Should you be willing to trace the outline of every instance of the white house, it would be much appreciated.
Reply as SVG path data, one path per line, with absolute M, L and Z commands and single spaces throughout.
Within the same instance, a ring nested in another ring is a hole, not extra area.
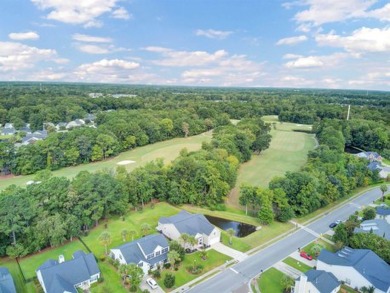
M 204 215 L 198 214 L 191 214 L 186 211 L 182 210 L 176 215 L 169 217 L 163 217 L 159 219 L 158 223 L 157 230 L 160 231 L 167 237 L 174 240 L 178 240 L 181 234 L 185 233 L 195 237 L 198 242 L 198 247 L 205 246 L 210 246 L 220 241 L 221 232 L 206 219 Z
M 376 254 L 370 250 L 364 249 L 354 249 L 346 247 L 335 253 L 330 252 L 324 249 L 321 252 L 317 260 L 317 269 L 332 273 L 339 281 L 343 281 L 349 286 L 353 288 L 357 287 L 359 289 L 364 286 L 368 287 L 372 286 L 375 287 L 375 293 L 390 293 L 390 266 Z
M 73 259 L 65 262 L 63 256 L 60 256 L 59 261 L 56 261 L 51 259 L 47 261 L 37 269 L 36 273 L 39 281 L 45 293 L 78 293 L 77 288 L 84 290 L 89 289 L 91 284 L 96 282 L 100 277 L 100 271 L 94 256 L 92 253 L 86 254 L 82 251 L 78 251 L 73 254 Z
M 72 121 L 71 121 L 66 125 L 66 129 L 70 129 L 76 127 L 80 127 L 85 125 L 85 121 L 82 119 L 76 119 Z
M 333 274 L 320 270 L 315 270 L 313 269 L 308 271 L 295 280 L 295 285 L 293 293 L 335 293 L 339 292 L 341 284 Z
M 149 270 L 152 270 L 162 265 L 167 262 L 167 255 L 169 251 L 169 245 L 167 239 L 163 235 L 159 234 L 153 234 L 122 245 L 118 247 L 114 248 L 110 250 L 110 255 L 113 259 L 117 260 L 122 264 L 128 264 L 133 263 L 137 265 L 143 269 L 144 274 L 147 274 Z

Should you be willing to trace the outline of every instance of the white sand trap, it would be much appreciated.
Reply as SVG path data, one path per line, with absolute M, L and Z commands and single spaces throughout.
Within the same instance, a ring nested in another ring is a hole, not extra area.
M 121 161 L 116 164 L 118 165 L 126 165 L 135 163 L 135 161 L 129 160 L 123 160 L 125 161 Z

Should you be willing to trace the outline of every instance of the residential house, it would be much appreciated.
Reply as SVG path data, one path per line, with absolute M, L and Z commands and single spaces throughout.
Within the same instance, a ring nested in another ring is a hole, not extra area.
M 384 238 L 388 240 L 390 240 L 390 225 L 386 220 L 382 219 L 376 219 L 372 220 L 367 220 L 362 222 L 359 227 L 354 228 L 354 233 L 372 233 Z
M 376 161 L 380 162 L 382 161 L 382 157 L 376 152 L 361 152 L 356 154 L 357 157 L 366 159 L 370 161 L 371 162 Z
M 70 129 L 76 127 L 80 127 L 85 125 L 85 121 L 82 119 L 76 119 L 72 121 L 71 121 L 66 125 L 66 129 Z
M 3 128 L 0 134 L 4 136 L 9 135 L 14 135 L 16 133 L 16 129 L 14 127 L 12 123 L 6 123 Z
M 30 124 L 25 124 L 25 126 L 24 126 L 17 131 L 22 132 L 23 132 L 27 134 L 31 134 L 32 132 L 30 128 Z
M 375 293 L 390 293 L 390 266 L 376 254 L 370 250 L 366 249 L 354 249 L 346 247 L 335 253 L 333 253 L 323 249 L 317 259 L 317 269 L 332 273 L 340 281 L 344 282 L 349 286 L 353 288 L 369 287 L 371 286 L 375 287 Z
M 64 122 L 59 122 L 55 127 L 57 131 L 64 130 L 66 130 L 66 127 L 68 123 Z
M 295 280 L 295 285 L 293 293 L 335 293 L 339 292 L 341 284 L 335 276 L 331 273 L 321 270 L 315 270 L 313 269 L 308 271 Z
M 84 121 L 88 121 L 92 122 L 96 120 L 96 115 L 92 114 L 91 115 L 90 113 L 86 115 L 84 119 Z
M 14 282 L 12 277 L 8 269 L 4 267 L 0 267 L 0 292 L 3 293 L 16 293 L 16 290 Z
M 376 209 L 376 218 L 378 219 L 382 219 L 386 220 L 390 225 L 390 207 L 386 206 L 388 205 L 382 204 L 384 205 L 377 206 Z
M 367 166 L 367 168 L 373 172 L 377 171 L 379 175 L 380 178 L 387 178 L 387 177 L 390 173 L 390 167 L 384 166 L 379 162 L 377 161 L 371 161 Z
M 45 293 L 77 293 L 77 287 L 83 290 L 87 290 L 91 284 L 96 282 L 100 277 L 100 271 L 94 256 L 92 253 L 86 254 L 82 251 L 78 251 L 73 254 L 73 259 L 66 261 L 64 260 L 63 256 L 60 256 L 58 261 L 50 259 L 38 268 L 36 272 L 38 280 L 42 287 Z
M 157 230 L 163 233 L 167 237 L 174 240 L 178 240 L 181 234 L 185 233 L 195 237 L 198 247 L 206 246 L 210 246 L 220 241 L 221 232 L 204 217 L 206 216 L 199 214 L 192 214 L 186 211 L 182 210 L 176 215 L 169 217 L 163 217 L 159 219 L 158 223 Z
M 90 93 L 87 95 L 91 98 L 96 98 L 104 96 L 103 95 L 103 93 Z
M 110 255 L 113 259 L 117 260 L 122 264 L 128 264 L 132 263 L 137 265 L 143 270 L 144 274 L 147 274 L 149 270 L 157 268 L 158 265 L 162 265 L 167 262 L 167 255 L 169 251 L 169 244 L 167 240 L 163 235 L 159 234 L 152 234 L 154 235 L 149 235 L 131 242 L 126 243 L 110 250 Z
M 24 137 L 22 139 L 22 143 L 20 144 L 25 145 L 32 144 L 38 141 L 38 140 L 42 140 L 47 138 L 48 134 L 49 133 L 45 130 L 39 130 L 37 131 L 33 132 L 35 133 L 28 134 Z

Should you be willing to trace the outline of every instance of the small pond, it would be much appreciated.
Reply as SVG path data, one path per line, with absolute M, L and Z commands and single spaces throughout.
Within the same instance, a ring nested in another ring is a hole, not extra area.
M 235 232 L 235 236 L 240 237 L 244 237 L 256 231 L 256 227 L 252 225 L 243 223 L 220 218 L 207 215 L 204 216 L 209 220 L 209 222 L 225 231 L 230 228 L 232 228 Z

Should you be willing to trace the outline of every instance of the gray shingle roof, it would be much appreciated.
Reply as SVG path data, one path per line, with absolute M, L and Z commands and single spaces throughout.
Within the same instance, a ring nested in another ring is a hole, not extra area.
M 14 284 L 13 279 L 10 273 L 7 268 L 3 267 L 0 267 L 0 293 L 16 293 L 16 289 Z
M 167 258 L 167 253 L 161 254 L 160 256 L 147 260 L 141 250 L 142 249 L 146 255 L 153 253 L 157 246 L 161 246 L 161 247 L 165 248 L 169 246 L 167 239 L 161 234 L 152 234 L 154 235 L 149 235 L 139 239 L 127 243 L 115 248 L 120 250 L 122 254 L 125 259 L 126 263 L 133 263 L 137 264 L 141 261 L 143 261 L 150 264 L 154 264 L 158 262 Z
M 374 287 L 386 292 L 390 286 L 390 266 L 376 254 L 370 250 L 366 249 L 354 249 L 346 247 L 336 253 L 333 253 L 323 249 L 319 255 L 318 260 L 331 265 L 348 266 L 354 267 L 357 271 L 367 279 Z
M 213 231 L 215 227 L 203 216 L 205 215 L 197 214 L 191 214 L 186 211 L 182 210 L 176 215 L 169 217 L 163 217 L 159 219 L 159 223 L 164 224 L 173 224 L 181 234 L 184 233 L 195 236 L 198 233 L 208 235 Z
M 390 207 L 378 206 L 377 208 L 376 206 L 376 211 L 378 215 L 381 215 L 386 216 L 390 215 Z
M 390 240 L 390 225 L 386 220 L 380 219 L 376 219 L 372 220 L 368 220 L 364 221 L 359 225 L 361 226 L 354 229 L 354 233 L 372 233 L 384 238 L 388 240 Z
M 307 277 L 308 282 L 310 282 L 322 293 L 330 293 L 336 288 L 340 285 L 340 283 L 335 276 L 331 273 L 321 270 L 315 270 L 314 269 L 307 271 L 305 274 Z
M 94 275 L 100 272 L 94 256 L 92 253 L 86 254 L 82 251 L 78 251 L 73 254 L 73 259 L 59 264 L 56 260 L 49 260 L 39 267 L 37 271 L 41 271 L 43 281 L 48 292 L 53 293 L 63 293 L 64 291 L 77 292 L 74 285 L 90 279 Z

